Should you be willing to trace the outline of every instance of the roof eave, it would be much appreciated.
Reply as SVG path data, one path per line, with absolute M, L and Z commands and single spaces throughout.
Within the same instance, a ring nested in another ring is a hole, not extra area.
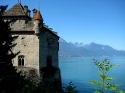
M 43 28 L 47 29 L 45 30 L 52 34 L 58 38 L 60 38 L 58 35 L 51 30 L 45 27 Z

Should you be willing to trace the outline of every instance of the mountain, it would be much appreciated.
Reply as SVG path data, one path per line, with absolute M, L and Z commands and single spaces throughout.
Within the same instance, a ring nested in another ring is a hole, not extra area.
M 87 44 L 79 43 L 74 43 L 68 42 L 64 40 L 61 38 L 59 42 L 60 46 L 59 50 L 59 54 L 60 56 L 73 57 L 71 56 L 76 57 L 90 56 L 94 56 L 92 57 L 97 56 L 125 56 L 125 51 L 119 50 L 117 50 L 111 47 L 112 46 L 98 44 L 94 43 Z

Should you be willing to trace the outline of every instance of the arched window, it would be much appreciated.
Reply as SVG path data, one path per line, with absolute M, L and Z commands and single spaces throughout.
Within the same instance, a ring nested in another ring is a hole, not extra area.
M 24 55 L 20 55 L 19 57 L 18 55 L 18 66 L 24 66 Z

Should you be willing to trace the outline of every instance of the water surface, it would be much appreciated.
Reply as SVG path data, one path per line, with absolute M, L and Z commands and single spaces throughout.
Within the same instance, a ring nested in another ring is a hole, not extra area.
M 89 81 L 92 80 L 99 80 L 100 78 L 98 76 L 98 72 L 99 72 L 97 67 L 94 65 L 93 61 L 93 57 L 60 57 L 59 62 L 61 64 L 59 64 L 61 71 L 62 80 L 63 86 L 64 86 L 71 81 L 72 81 L 80 92 L 81 93 L 92 93 L 96 87 L 96 86 L 89 84 Z M 116 64 L 117 66 L 112 69 L 109 73 L 110 76 L 114 77 L 113 83 L 121 84 L 121 87 L 119 87 L 123 90 L 125 90 L 125 57 L 110 57 L 110 61 L 112 64 Z M 103 58 L 99 57 L 101 58 L 96 58 L 101 60 Z

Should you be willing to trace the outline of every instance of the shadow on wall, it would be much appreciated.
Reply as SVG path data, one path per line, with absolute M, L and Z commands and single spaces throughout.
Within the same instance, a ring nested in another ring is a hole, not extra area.
M 47 59 L 47 66 L 42 68 L 41 67 L 41 72 L 43 77 L 42 78 L 42 89 L 43 87 L 42 91 L 43 89 L 43 93 L 63 93 L 61 82 L 60 72 L 59 68 L 53 66 L 52 63 L 51 56 L 48 56 Z

